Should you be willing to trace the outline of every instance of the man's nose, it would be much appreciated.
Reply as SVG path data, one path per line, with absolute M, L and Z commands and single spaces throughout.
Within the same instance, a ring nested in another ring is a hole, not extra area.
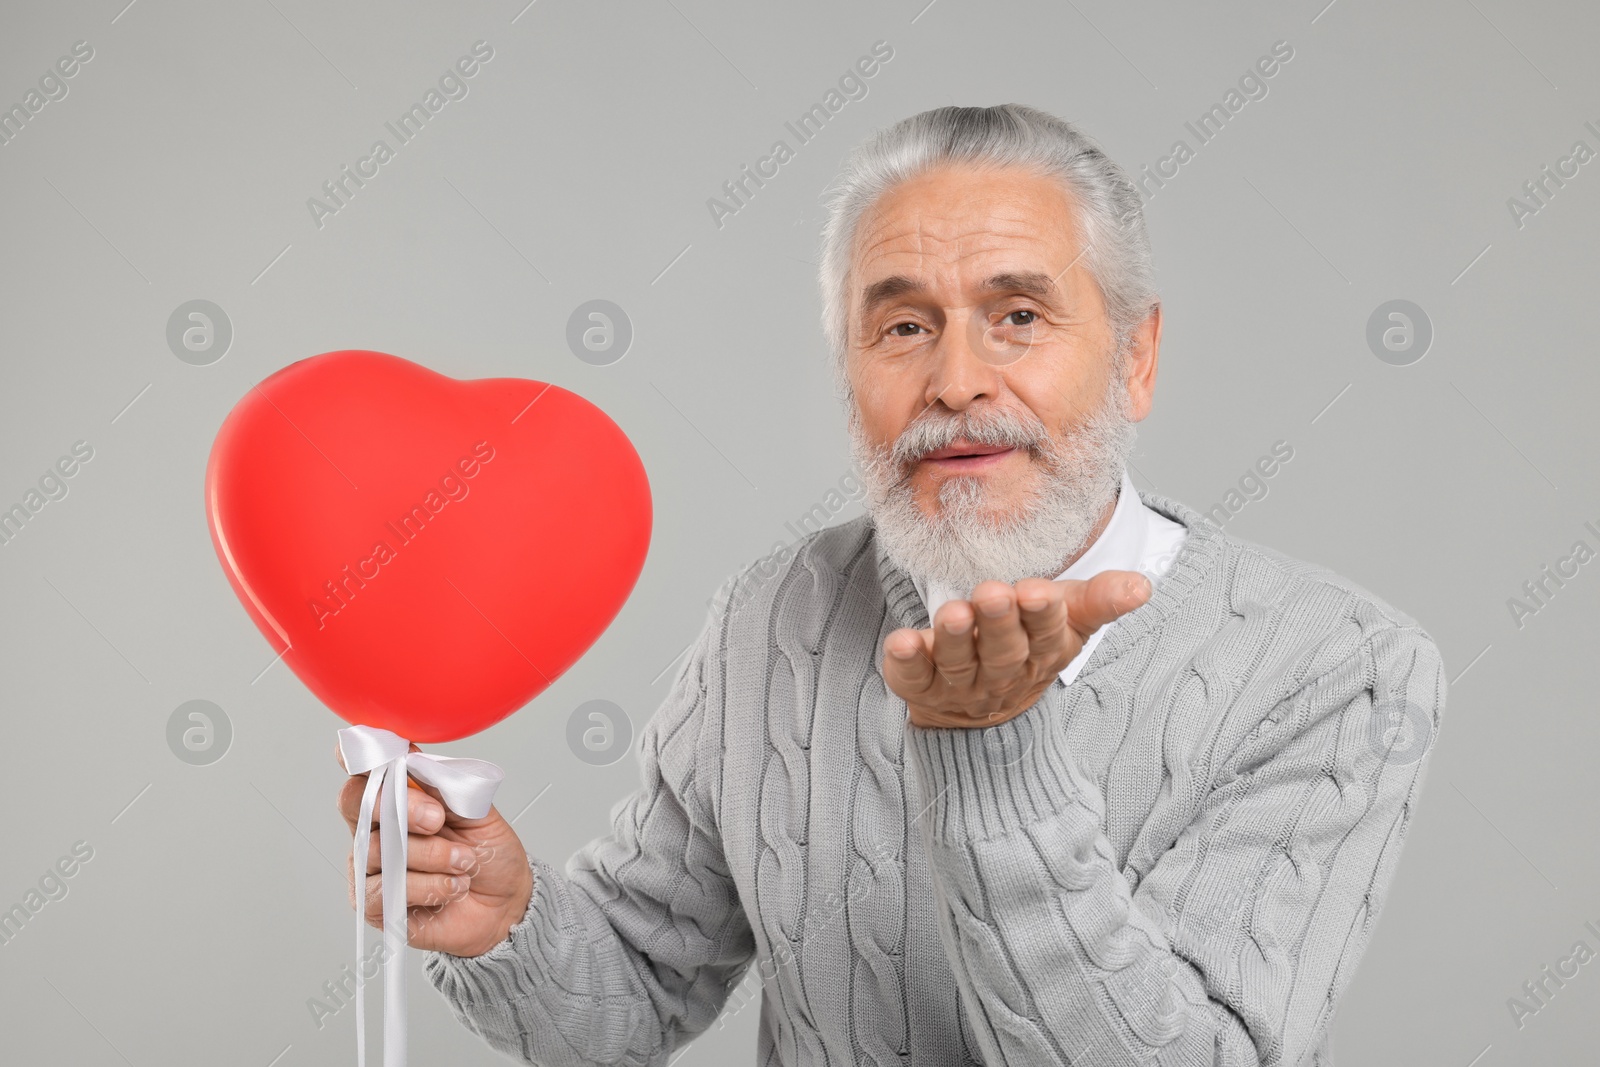
M 963 410 L 980 398 L 999 399 L 1002 383 L 1000 367 L 1006 361 L 1003 354 L 990 351 L 982 313 L 955 311 L 947 315 L 946 324 L 931 353 L 932 363 L 924 402 L 930 406 L 938 400 L 953 410 Z

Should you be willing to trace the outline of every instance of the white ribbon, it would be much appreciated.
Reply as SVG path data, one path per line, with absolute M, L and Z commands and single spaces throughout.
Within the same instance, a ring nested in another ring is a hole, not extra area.
M 390 949 L 384 965 L 383 1067 L 406 1067 L 406 1019 L 404 949 L 408 942 L 406 887 L 408 825 L 407 774 L 438 789 L 448 811 L 473 820 L 488 815 L 495 791 L 505 775 L 497 765 L 481 760 L 409 752 L 410 742 L 387 730 L 362 725 L 338 730 L 339 749 L 350 775 L 368 774 L 354 836 L 354 872 L 358 888 L 356 912 L 356 983 L 355 996 L 358 1067 L 365 1067 L 364 962 L 366 884 L 372 814 L 378 804 L 384 928 L 382 934 Z

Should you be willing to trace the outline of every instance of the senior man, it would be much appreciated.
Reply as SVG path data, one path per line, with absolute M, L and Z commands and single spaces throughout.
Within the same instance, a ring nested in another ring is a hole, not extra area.
M 1193 508 L 1131 485 L 1124 464 L 1155 387 L 1161 322 L 1138 195 L 1125 173 L 1073 125 L 1027 106 L 937 108 L 883 130 L 848 157 L 832 198 L 821 263 L 825 326 L 868 494 L 868 514 L 804 538 L 775 575 L 745 584 L 734 574 L 642 739 L 643 786 L 614 810 L 614 829 L 558 867 L 527 854 L 502 816 L 460 820 L 423 792 L 412 795 L 408 894 L 412 942 L 429 950 L 425 970 L 462 1023 L 500 1050 L 537 1065 L 668 1064 L 682 1046 L 761 990 L 758 1064 L 1329 1065 L 1327 1026 L 1384 906 L 1446 693 L 1437 647 L 1413 619 L 1330 571 L 1228 536 Z M 381 885 L 373 878 L 365 914 L 381 925 Z M 353 829 L 359 778 L 339 798 Z

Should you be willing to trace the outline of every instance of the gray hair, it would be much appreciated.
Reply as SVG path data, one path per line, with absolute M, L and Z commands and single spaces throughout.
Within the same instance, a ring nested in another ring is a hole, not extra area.
M 1152 276 L 1153 267 L 1138 188 L 1094 140 L 1068 121 L 1026 105 L 1008 104 L 989 107 L 946 106 L 913 115 L 878 133 L 851 151 L 826 194 L 829 215 L 823 229 L 819 275 L 824 333 L 833 356 L 833 372 L 842 397 L 851 396 L 846 372 L 849 265 L 855 235 L 861 217 L 893 186 L 944 163 L 968 162 L 982 165 L 1027 167 L 1059 181 L 1076 202 L 1077 237 L 1085 266 L 1097 283 L 1114 332 L 1113 362 L 1117 367 L 1135 329 L 1159 302 Z

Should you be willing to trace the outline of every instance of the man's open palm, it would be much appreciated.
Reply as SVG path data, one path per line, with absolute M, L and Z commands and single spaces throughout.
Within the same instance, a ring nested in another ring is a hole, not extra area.
M 1024 579 L 1013 587 L 999 581 L 986 581 L 975 588 L 970 600 L 953 600 L 941 606 L 928 629 L 899 628 L 885 638 L 882 671 L 888 687 L 908 704 L 910 722 L 923 727 L 985 727 L 1004 722 L 1032 706 L 1096 630 L 1147 602 L 1152 592 L 1148 579 L 1135 571 L 1105 571 L 1087 580 Z

